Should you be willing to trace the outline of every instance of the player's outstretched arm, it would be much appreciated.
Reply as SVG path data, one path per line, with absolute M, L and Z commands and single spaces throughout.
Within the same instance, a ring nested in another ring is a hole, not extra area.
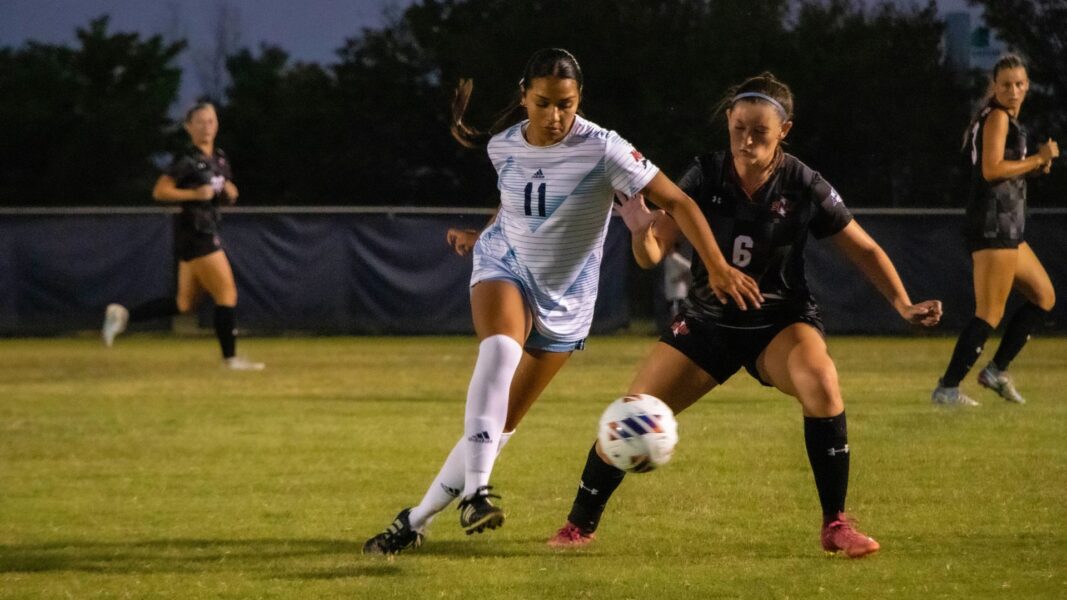
M 938 323 L 942 314 L 941 302 L 937 300 L 928 300 L 916 304 L 912 303 L 894 266 L 886 253 L 856 222 L 852 221 L 841 231 L 830 238 L 834 244 L 864 275 L 890 303 L 900 316 L 911 323 L 932 326 Z
M 758 308 L 763 300 L 757 282 L 728 263 L 721 252 L 706 220 L 695 202 L 662 173 L 657 173 L 643 191 L 652 202 L 664 209 L 674 220 L 677 226 L 689 241 L 707 268 L 709 276 L 709 286 L 720 302 L 725 303 L 731 298 L 741 310 L 746 310 L 750 306 Z

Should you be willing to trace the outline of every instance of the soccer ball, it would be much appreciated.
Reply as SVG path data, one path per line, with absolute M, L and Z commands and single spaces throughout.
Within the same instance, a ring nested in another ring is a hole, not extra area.
M 602 450 L 609 456 L 613 465 L 622 470 L 641 473 L 650 471 L 667 463 L 670 459 L 678 439 L 676 420 L 669 406 L 656 397 L 645 394 L 633 394 L 617 399 L 607 407 L 600 420 L 598 439 Z

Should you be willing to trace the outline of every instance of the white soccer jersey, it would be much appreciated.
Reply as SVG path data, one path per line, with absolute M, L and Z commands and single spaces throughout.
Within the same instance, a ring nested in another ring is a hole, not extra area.
M 501 277 L 500 268 L 506 269 L 506 275 L 521 282 L 539 333 L 554 341 L 577 341 L 587 336 L 592 320 L 605 237 L 611 213 L 613 189 L 632 195 L 643 189 L 659 170 L 620 136 L 578 116 L 566 138 L 549 147 L 530 145 L 522 132 L 529 121 L 524 121 L 492 137 L 487 152 L 498 174 L 501 206 L 495 223 L 484 231 L 476 247 L 472 283 Z

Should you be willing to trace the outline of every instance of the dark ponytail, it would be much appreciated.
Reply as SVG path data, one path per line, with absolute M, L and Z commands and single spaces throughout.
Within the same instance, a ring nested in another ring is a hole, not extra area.
M 1008 69 L 1020 68 L 1027 69 L 1025 61 L 1019 56 L 1015 54 L 1005 54 L 999 58 L 993 67 L 990 76 L 989 86 L 987 92 L 978 104 L 978 108 L 974 112 L 963 134 L 962 150 L 966 150 L 971 134 L 972 130 L 981 117 L 982 112 L 988 107 L 992 106 L 994 107 L 998 106 L 995 99 L 994 87 L 996 78 L 1000 71 Z
M 581 69 L 575 57 L 567 50 L 555 48 L 537 50 L 528 60 L 516 95 L 506 108 L 500 112 L 487 133 L 467 124 L 463 121 L 473 90 L 473 81 L 469 79 L 459 79 L 452 104 L 451 134 L 461 144 L 470 148 L 485 147 L 492 136 L 523 120 L 526 116 L 525 108 L 520 104 L 529 82 L 540 77 L 552 77 L 575 80 L 580 94 L 583 88 L 583 77 Z

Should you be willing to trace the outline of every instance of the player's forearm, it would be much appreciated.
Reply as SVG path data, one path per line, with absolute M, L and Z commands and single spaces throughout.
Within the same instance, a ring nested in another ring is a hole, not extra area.
M 185 202 L 199 200 L 195 190 L 186 190 L 177 188 L 173 186 L 159 185 L 157 184 L 153 190 L 152 196 L 154 200 L 164 202 Z
M 993 181 L 1007 179 L 1027 174 L 1042 168 L 1046 165 L 1047 161 L 1039 155 L 1033 155 L 1021 160 L 1002 160 L 990 165 L 983 164 L 982 174 L 984 179 L 988 181 Z
M 659 240 L 654 232 L 654 228 L 651 226 L 640 232 L 633 232 L 631 235 L 631 244 L 632 250 L 635 260 L 642 269 L 651 269 L 662 261 L 664 255 L 664 251 Z
M 725 271 L 729 266 L 722 254 L 712 232 L 706 221 L 693 200 L 686 196 L 684 201 L 678 203 L 670 213 L 680 229 L 710 271 Z
M 872 248 L 865 248 L 855 253 L 850 258 L 867 278 L 898 313 L 903 314 L 904 310 L 912 304 L 896 269 L 889 257 L 879 246 L 876 245 Z

